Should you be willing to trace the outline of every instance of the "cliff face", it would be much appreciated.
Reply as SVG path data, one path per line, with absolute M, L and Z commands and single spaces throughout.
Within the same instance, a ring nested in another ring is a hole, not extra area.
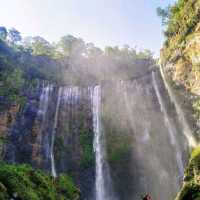
M 187 139 L 182 132 L 182 125 L 166 90 L 158 70 L 155 70 L 130 80 L 118 80 L 101 82 L 101 112 L 99 113 L 102 123 L 102 130 L 105 134 L 105 142 L 104 149 L 107 153 L 107 160 L 114 190 L 118 199 L 129 200 L 136 198 L 145 193 L 151 193 L 154 200 L 161 199 L 166 200 L 174 198 L 179 188 L 182 175 L 188 159 L 188 143 Z M 95 184 L 95 154 L 93 150 L 94 127 L 93 94 L 95 87 L 59 86 L 42 80 L 38 85 L 24 92 L 26 95 L 26 102 L 23 108 L 17 114 L 14 121 L 7 130 L 7 140 L 3 149 L 3 159 L 11 163 L 27 163 L 37 169 L 38 168 L 57 176 L 62 173 L 67 173 L 73 177 L 76 184 L 81 190 L 81 199 L 95 199 L 93 195 Z M 107 164 L 103 161 L 102 165 Z
M 16 163 L 27 163 L 35 168 L 43 169 L 43 170 L 52 174 L 56 173 L 56 175 L 63 173 L 67 173 L 73 177 L 76 184 L 81 190 L 83 198 L 88 196 L 92 196 L 94 181 L 94 164 L 93 141 L 92 114 L 92 110 L 90 95 L 90 88 L 66 87 L 59 87 L 44 81 L 33 88 L 25 91 L 27 99 L 25 104 L 22 110 L 16 114 L 13 110 L 17 109 L 11 108 L 12 115 L 7 116 L 10 111 L 5 112 L 2 125 L 2 133 L 6 134 L 6 140 L 3 147 L 3 159 L 13 164 Z M 9 118 L 16 119 L 11 122 L 8 124 Z
M 200 0 L 195 0 L 183 1 L 179 0 L 176 5 L 171 8 L 170 13 L 170 17 L 166 29 L 166 40 L 162 50 L 161 51 L 161 64 L 165 75 L 170 83 L 176 94 L 180 104 L 185 113 L 186 117 L 190 123 L 190 125 L 196 138 L 200 137 L 200 82 L 200 22 L 199 24 L 200 16 Z
M 4 110 L 0 112 L 0 161 L 3 156 L 4 158 L 4 154 L 5 152 L 3 150 L 8 138 L 8 133 L 10 129 L 13 125 L 15 123 L 16 117 L 17 114 L 19 110 L 19 106 L 16 104 L 14 104 L 9 107 L 9 108 Z
M 177 85 L 182 85 L 189 92 L 190 92 L 195 95 L 200 95 L 200 22 L 197 26 L 197 27 L 193 33 L 188 36 L 185 40 L 185 47 L 181 49 L 178 49 L 167 63 L 165 67 L 166 70 L 170 75 L 172 79 L 176 84 Z
M 108 155 L 108 161 L 110 166 L 113 183 L 119 198 L 129 200 L 139 198 L 141 194 L 150 193 L 153 199 L 173 199 L 178 191 L 184 168 L 188 159 L 188 142 L 183 134 L 180 122 L 177 117 L 176 110 L 170 100 L 158 70 L 137 79 L 124 81 L 115 82 L 104 85 L 103 94 L 103 108 L 102 117 L 104 129 L 106 134 L 106 138 Z M 171 179 L 173 183 L 169 184 Z
M 191 128 L 193 134 L 199 141 L 200 137 L 200 67 L 200 0 L 192 0 L 184 1 L 180 0 L 170 9 L 169 16 L 165 33 L 166 37 L 165 43 L 161 52 L 161 68 L 171 88 L 174 92 L 178 103 L 183 110 Z M 193 152 L 193 153 L 188 166 L 185 171 L 185 175 L 183 185 L 181 190 L 177 196 L 176 200 L 196 200 L 200 198 L 199 169 L 199 148 Z

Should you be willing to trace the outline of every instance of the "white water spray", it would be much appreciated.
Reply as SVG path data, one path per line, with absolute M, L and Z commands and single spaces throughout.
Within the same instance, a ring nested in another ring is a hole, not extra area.
M 91 96 L 92 100 L 93 121 L 94 137 L 94 142 L 93 142 L 95 154 L 95 158 L 96 166 L 95 173 L 96 177 L 95 182 L 95 200 L 116 200 L 112 187 L 112 183 L 109 171 L 109 167 L 107 162 L 106 159 L 105 138 L 104 133 L 102 130 L 101 119 L 101 87 L 99 86 L 95 86 Z
M 52 90 L 52 85 L 50 85 L 49 82 L 47 86 L 46 86 L 43 84 L 42 92 L 40 96 L 39 108 L 37 114 L 37 120 L 40 121 L 41 125 L 40 133 L 42 132 L 45 124 L 46 115 L 49 103 L 49 100 L 50 94 Z M 38 134 L 37 141 L 40 145 L 42 142 L 42 134 Z
M 93 105 L 93 121 L 94 135 L 95 133 L 94 140 L 94 147 L 96 162 L 96 180 L 95 184 L 96 200 L 102 200 L 106 199 L 106 195 L 105 182 L 103 172 L 103 165 L 104 159 L 103 150 L 104 152 L 103 146 L 101 142 L 102 138 L 101 124 L 100 119 L 101 101 L 101 90 L 100 86 L 96 86 L 94 89 L 92 97 Z
M 55 165 L 54 152 L 54 146 L 55 136 L 57 125 L 58 119 L 58 115 L 60 104 L 62 89 L 63 88 L 59 88 L 57 102 L 56 106 L 56 110 L 54 119 L 54 123 L 52 135 L 51 140 L 51 150 L 50 154 L 51 162 L 51 168 L 52 176 L 55 177 L 57 176 Z
M 190 147 L 196 148 L 195 147 L 197 146 L 197 142 L 192 134 L 192 132 L 185 117 L 184 113 L 177 100 L 170 86 L 167 81 L 164 73 L 163 70 L 162 66 L 160 64 L 160 71 L 166 88 L 170 97 L 170 99 L 175 106 L 176 110 L 176 111 L 178 115 L 179 120 L 182 125 L 183 129 L 183 132 L 188 141 Z
M 48 105 L 50 93 L 52 90 L 52 85 L 49 84 L 49 82 L 47 86 L 44 86 L 43 84 L 42 92 L 40 96 L 40 100 L 38 112 L 38 116 L 42 116 L 42 123 L 44 119 L 45 118 L 48 107 Z
M 166 127 L 167 127 L 170 138 L 171 143 L 173 146 L 175 150 L 176 155 L 176 159 L 179 170 L 180 176 L 183 177 L 184 173 L 184 167 L 183 163 L 180 149 L 178 144 L 176 140 L 177 132 L 170 119 L 165 106 L 163 99 L 159 90 L 155 75 L 155 72 L 152 72 L 152 76 L 154 91 L 155 89 L 156 94 L 161 110 L 161 111 L 163 114 Z

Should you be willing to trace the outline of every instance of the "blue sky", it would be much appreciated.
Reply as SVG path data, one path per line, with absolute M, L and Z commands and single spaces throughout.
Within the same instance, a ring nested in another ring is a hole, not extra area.
M 176 0 L 5 0 L 7 1 L 2 0 L 1 4 L 0 21 L 0 25 L 3 25 L 7 27 L 14 27 L 20 31 L 25 35 L 30 35 L 32 36 L 39 35 L 50 41 L 57 41 L 62 36 L 68 34 L 83 38 L 87 42 L 92 42 L 103 48 L 104 46 L 109 45 L 113 46 L 127 44 L 133 47 L 137 46 L 138 49 L 142 48 L 146 48 L 150 49 L 158 54 L 158 53 L 163 41 L 162 29 L 160 20 L 156 15 L 156 9 L 159 5 L 163 7 Z

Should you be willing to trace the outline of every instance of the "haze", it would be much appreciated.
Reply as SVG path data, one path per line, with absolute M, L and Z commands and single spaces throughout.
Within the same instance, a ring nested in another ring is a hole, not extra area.
M 77 37 L 81 37 L 86 41 L 95 43 L 98 46 L 103 47 L 110 44 L 111 46 L 127 44 L 134 47 L 137 46 L 138 49 L 148 48 L 158 54 L 160 48 L 163 40 L 162 29 L 160 20 L 156 15 L 156 9 L 159 5 L 163 7 L 175 1 L 173 0 L 83 0 L 32 0 L 8 0 L 6 1 L 2 1 L 1 6 L 2 8 L 0 14 L 0 25 L 8 27 L 14 27 L 20 31 L 25 35 L 39 35 L 50 41 L 57 41 L 62 35 L 71 34 Z

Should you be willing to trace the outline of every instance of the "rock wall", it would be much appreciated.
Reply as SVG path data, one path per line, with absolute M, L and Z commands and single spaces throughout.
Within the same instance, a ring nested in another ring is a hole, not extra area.
M 27 101 L 22 111 L 18 113 L 15 121 L 7 132 L 8 140 L 4 147 L 4 160 L 5 160 L 11 163 L 28 163 L 35 168 L 39 168 L 51 173 L 52 169 L 52 157 L 51 153 L 53 153 L 55 167 L 57 174 L 67 173 L 73 177 L 76 183 L 81 190 L 82 198 L 88 198 L 92 196 L 94 183 L 94 164 L 93 141 L 92 116 L 90 92 L 90 88 L 82 88 L 66 86 L 64 87 L 54 85 L 44 82 L 31 90 L 27 91 Z M 57 115 L 56 117 L 56 108 L 59 92 L 60 90 L 60 102 Z M 53 133 L 55 136 L 54 140 L 52 140 Z
M 114 191 L 119 200 L 130 200 L 139 198 L 141 194 L 150 193 L 155 200 L 167 200 L 174 197 L 179 188 L 184 168 L 188 159 L 189 148 L 187 139 L 182 132 L 181 125 L 177 115 L 176 110 L 169 96 L 161 78 L 159 70 L 155 70 L 130 80 L 117 80 L 101 82 L 101 89 L 102 93 L 101 100 L 102 108 L 101 112 L 102 130 L 105 134 L 105 148 Z M 17 114 L 15 120 L 7 131 L 8 140 L 4 147 L 4 160 L 13 163 L 28 163 L 35 168 L 42 169 L 54 175 L 58 175 L 65 172 L 72 176 L 80 189 L 82 199 L 94 199 L 95 173 L 95 163 L 93 147 L 93 139 L 94 135 L 93 124 L 92 101 L 92 93 L 94 86 L 87 87 L 67 86 L 58 86 L 44 81 L 40 83 L 35 87 L 26 91 L 27 100 L 25 106 Z M 56 173 L 51 173 L 54 166 Z
M 199 139 L 200 137 L 200 50 L 200 24 L 199 22 L 193 32 L 188 35 L 183 42 L 175 45 L 175 50 L 171 51 L 171 56 L 166 61 L 165 54 L 171 47 L 164 47 L 161 52 L 161 65 L 168 82 L 176 95 L 179 103 L 185 113 L 186 117 L 189 122 L 191 128 L 195 137 Z
M 10 129 L 13 125 L 15 122 L 16 116 L 19 110 L 19 105 L 15 104 L 12 104 L 11 107 L 8 108 L 0 112 L 0 161 L 4 156 L 4 152 L 3 150 L 8 138 L 8 133 Z

